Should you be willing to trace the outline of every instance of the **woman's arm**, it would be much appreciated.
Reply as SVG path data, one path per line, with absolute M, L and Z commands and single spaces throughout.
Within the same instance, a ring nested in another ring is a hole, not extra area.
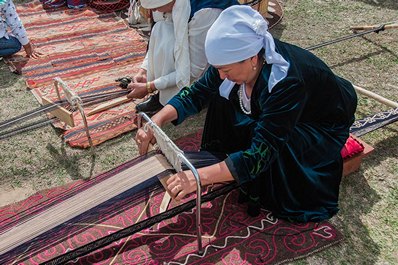
M 170 100 L 166 106 L 162 108 L 159 112 L 152 117 L 152 121 L 160 127 L 167 123 L 172 121 L 176 125 L 182 122 L 187 117 L 200 111 L 208 101 L 213 94 L 218 92 L 218 87 L 221 82 L 217 74 L 216 69 L 210 68 L 202 78 L 189 87 L 184 88 L 175 96 Z M 147 153 L 149 144 L 155 142 L 152 130 L 150 129 L 146 132 L 142 129 L 138 129 L 135 139 L 138 146 L 140 155 Z
M 171 177 L 166 181 L 168 190 L 172 193 L 176 200 L 179 200 L 183 198 L 188 194 L 196 191 L 196 181 L 192 171 L 188 170 L 177 173 Z M 234 179 L 231 173 L 226 165 L 224 161 L 210 166 L 204 167 L 199 169 L 198 172 L 202 186 L 210 185 L 216 183 L 233 181 Z
M 229 154 L 225 161 L 235 179 L 239 178 L 239 182 L 244 183 L 253 179 L 258 175 L 266 170 L 269 166 L 278 156 L 280 151 L 282 150 L 296 126 L 305 107 L 308 96 L 307 92 L 303 86 L 297 79 L 288 77 L 276 85 L 268 97 L 267 92 L 263 91 L 258 100 L 261 112 L 256 122 L 251 140 L 250 148 Z
M 148 127 L 146 132 L 143 128 L 138 129 L 137 133 L 136 134 L 135 140 L 139 149 L 139 154 L 142 155 L 146 154 L 148 152 L 148 148 L 150 143 L 155 143 L 155 140 L 152 129 Z M 177 113 L 176 109 L 172 106 L 171 105 L 167 105 L 164 107 L 150 119 L 158 126 L 161 127 L 165 124 L 173 120 L 177 119 Z

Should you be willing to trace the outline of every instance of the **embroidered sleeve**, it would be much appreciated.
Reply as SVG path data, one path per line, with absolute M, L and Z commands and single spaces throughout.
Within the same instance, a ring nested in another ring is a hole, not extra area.
M 172 123 L 176 125 L 179 124 L 189 116 L 197 113 L 201 111 L 209 101 L 212 96 L 217 93 L 222 80 L 218 77 L 217 71 L 214 67 L 210 67 L 199 80 L 195 82 L 189 87 L 185 87 L 175 96 L 167 103 L 173 106 L 177 111 L 178 115 L 178 119 Z

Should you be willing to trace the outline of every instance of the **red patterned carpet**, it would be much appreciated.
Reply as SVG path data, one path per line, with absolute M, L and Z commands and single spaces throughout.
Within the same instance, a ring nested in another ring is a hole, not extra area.
M 19 72 L 25 77 L 27 85 L 40 103 L 42 95 L 57 101 L 53 78 L 60 77 L 74 91 L 81 95 L 109 92 L 120 90 L 115 79 L 127 75 L 133 75 L 138 69 L 144 57 L 146 50 L 146 41 L 139 35 L 137 31 L 128 27 L 123 20 L 117 17 L 115 13 L 100 13 L 92 9 L 72 10 L 65 7 L 52 10 L 44 10 L 41 3 L 37 0 L 17 6 L 18 12 L 27 30 L 32 42 L 37 46 L 37 50 L 46 55 L 37 60 L 26 60 L 23 50 L 7 61 L 14 71 Z M 135 115 L 133 101 L 88 117 L 88 121 L 91 136 L 95 145 L 136 128 L 132 121 Z M 89 144 L 84 131 L 80 133 L 84 127 L 79 112 L 74 112 L 75 128 L 65 127 L 59 123 L 54 125 L 66 129 L 64 136 L 66 142 L 72 146 L 86 148 Z M 85 107 L 86 113 L 96 106 Z
M 70 264 L 268 264 L 280 264 L 307 256 L 322 250 L 341 241 L 343 237 L 329 222 L 296 224 L 274 218 L 271 212 L 263 210 L 258 217 L 250 217 L 246 212 L 246 204 L 238 204 L 238 191 L 235 189 L 223 195 L 202 204 L 203 254 L 198 256 L 195 220 L 195 209 L 187 211 L 168 219 L 159 222 L 120 239 L 105 247 L 71 262 Z M 39 264 L 100 238 L 115 234 L 126 227 L 134 225 L 157 215 L 164 191 L 156 181 L 145 188 L 138 191 L 134 188 L 40 236 L 0 256 L 0 264 Z M 139 157 L 108 172 L 103 173 L 88 181 L 81 180 L 62 187 L 40 192 L 21 202 L 0 208 L 0 234 L 63 200 L 88 188 L 142 161 L 144 157 Z M 186 151 L 198 150 L 198 134 L 178 140 L 177 144 Z M 179 206 L 173 201 L 169 208 L 171 212 Z

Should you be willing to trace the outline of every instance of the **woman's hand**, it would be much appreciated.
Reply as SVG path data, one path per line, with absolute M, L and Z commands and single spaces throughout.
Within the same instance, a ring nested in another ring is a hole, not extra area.
M 197 186 L 195 177 L 191 170 L 179 172 L 172 176 L 166 181 L 167 187 L 173 197 L 177 200 L 181 200 L 185 196 L 197 190 Z M 213 185 L 214 183 L 227 182 L 233 181 L 234 179 L 227 166 L 224 160 L 218 163 L 205 167 L 198 169 L 198 173 L 200 177 L 201 186 Z
M 144 97 L 148 94 L 148 91 L 146 87 L 146 83 L 137 83 L 131 82 L 127 87 L 127 89 L 130 89 L 131 91 L 127 96 L 127 98 L 132 98 L 136 99 L 136 98 L 140 99 Z
M 42 53 L 38 52 L 34 49 L 34 47 L 31 43 L 30 41 L 29 43 L 23 46 L 26 53 L 29 58 L 37 59 L 43 55 Z
M 186 195 L 196 191 L 196 181 L 192 171 L 187 170 L 189 171 L 182 171 L 172 176 L 167 180 L 166 185 L 167 183 L 167 188 L 171 193 L 173 197 L 175 197 L 176 200 L 180 200 L 186 196 Z
M 147 81 L 147 72 L 146 70 L 141 68 L 135 76 L 133 77 L 132 82 L 135 83 L 146 83 Z
M 156 138 L 154 137 L 152 128 L 149 127 L 151 126 L 144 127 L 138 129 L 135 138 L 135 140 L 139 150 L 139 154 L 142 155 L 146 154 L 148 151 L 149 145 L 151 144 L 155 144 L 156 142 Z

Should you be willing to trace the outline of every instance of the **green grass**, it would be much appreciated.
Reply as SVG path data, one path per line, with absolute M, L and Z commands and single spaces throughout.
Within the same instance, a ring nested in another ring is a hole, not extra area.
M 396 123 L 362 136 L 362 139 L 374 147 L 375 151 L 364 160 L 359 171 L 343 178 L 340 191 L 340 212 L 330 220 L 346 237 L 343 242 L 293 264 L 398 264 L 398 194 L 398 124 Z M 0 141 L 0 187 L 2 191 L 8 192 L 15 188 L 21 188 L 27 192 L 16 199 L 22 199 L 35 191 L 61 185 L 74 180 L 94 176 L 137 156 L 137 150 L 133 140 L 134 132 L 123 135 L 96 147 L 94 157 L 89 150 L 73 149 L 63 143 L 58 131 L 49 126 L 5 140 Z M 343 0 L 285 0 L 284 5 L 284 19 L 271 31 L 276 37 L 303 47 L 309 46 L 350 34 L 349 26 L 382 23 L 398 19 L 398 2 L 394 0 Z M 334 72 L 369 90 L 379 94 L 391 100 L 398 101 L 398 29 L 392 29 L 376 34 L 369 34 L 362 38 L 356 38 L 317 49 L 313 52 L 331 66 Z M 30 92 L 26 90 L 23 78 L 9 73 L 3 61 L 0 61 L 0 120 L 5 120 L 35 108 L 38 104 Z M 205 112 L 191 118 L 178 127 L 170 126 L 164 128 L 172 140 L 202 128 Z M 356 117 L 360 118 L 390 108 L 374 100 L 360 95 Z

